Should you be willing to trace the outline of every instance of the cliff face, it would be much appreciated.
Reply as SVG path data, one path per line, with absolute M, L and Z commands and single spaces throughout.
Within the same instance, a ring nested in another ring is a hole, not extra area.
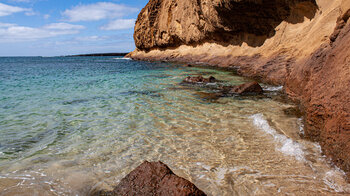
M 324 152 L 340 167 L 350 173 L 350 51 L 350 0 L 198 0 L 150 0 L 146 7 L 142 10 L 136 23 L 134 37 L 137 49 L 128 55 L 132 58 L 143 60 L 168 60 L 190 62 L 201 62 L 211 65 L 235 68 L 239 74 L 257 79 L 265 82 L 284 85 L 286 93 L 293 99 L 299 102 L 306 112 L 306 137 L 320 142 Z
M 337 21 L 337 25 L 329 43 L 323 45 L 308 58 L 294 66 L 286 81 L 286 90 L 288 94 L 299 100 L 301 100 L 306 111 L 306 123 L 307 129 L 306 136 L 320 142 L 325 154 L 332 158 L 334 162 L 348 172 L 350 171 L 350 20 L 348 20 L 350 16 L 350 9 L 339 17 Z
M 136 23 L 134 37 L 137 48 L 144 50 L 156 48 L 176 47 L 185 44 L 197 44 L 207 42 L 213 42 L 225 45 L 232 44 L 236 45 L 245 42 L 249 45 L 256 46 L 262 45 L 265 39 L 274 35 L 276 26 L 285 20 L 292 23 L 297 23 L 304 20 L 304 16 L 312 18 L 317 8 L 314 0 L 213 0 L 189 0 L 185 1 L 177 0 L 151 0 L 141 12 Z M 289 17 L 292 12 L 298 12 L 293 17 Z

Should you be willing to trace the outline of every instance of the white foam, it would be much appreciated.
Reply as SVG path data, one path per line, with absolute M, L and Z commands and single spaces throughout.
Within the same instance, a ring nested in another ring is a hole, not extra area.
M 216 168 L 216 172 L 215 173 L 217 178 L 216 183 L 220 185 L 221 183 L 225 178 L 226 174 L 229 174 L 233 172 L 244 171 L 250 171 L 254 173 L 256 173 L 248 167 L 244 166 L 238 166 L 240 167 L 228 168 L 220 168 L 222 167 Z
M 325 183 L 328 187 L 336 192 L 340 193 L 344 192 L 348 192 L 350 191 L 350 187 L 348 185 L 344 180 L 342 176 L 346 175 L 345 174 L 343 171 L 338 168 L 336 168 L 327 172 L 326 173 L 323 179 L 324 185 Z M 345 186 L 342 185 L 346 184 L 345 185 Z
M 119 58 L 114 58 L 112 59 L 121 60 L 133 60 L 131 58 L 121 57 L 117 57 Z
M 200 166 L 201 166 L 205 169 L 209 171 L 210 171 L 211 167 L 202 163 L 198 162 L 197 161 L 197 165 Z
M 300 134 L 305 135 L 304 129 L 303 118 L 299 118 L 298 121 L 299 128 Z
M 304 155 L 303 146 L 297 142 L 291 139 L 284 135 L 280 134 L 267 123 L 269 122 L 263 118 L 265 117 L 261 114 L 255 114 L 250 117 L 253 121 L 253 123 L 256 127 L 274 137 L 274 140 L 280 144 L 282 146 L 277 148 L 277 150 L 278 150 L 284 154 L 291 156 L 294 156 L 297 160 L 301 161 L 305 161 Z
M 322 152 L 322 149 L 319 143 L 314 143 L 314 147 L 316 151 L 317 149 L 317 151 L 321 156 Z
M 208 83 L 205 85 L 210 86 L 214 86 L 218 83 Z
M 272 86 L 268 87 L 264 87 L 264 89 L 262 90 L 267 91 L 281 91 L 283 88 L 283 86 Z
M 0 151 L 0 156 L 4 155 L 4 153 Z
M 224 168 L 218 168 L 216 173 L 217 177 L 218 180 L 221 181 L 225 178 L 226 173 L 228 172 L 228 169 Z

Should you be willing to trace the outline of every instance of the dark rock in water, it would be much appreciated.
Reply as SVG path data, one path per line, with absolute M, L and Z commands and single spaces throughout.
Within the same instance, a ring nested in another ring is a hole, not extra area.
M 219 98 L 223 96 L 223 94 L 221 93 L 217 93 L 213 92 L 215 93 L 201 92 L 196 92 L 196 95 L 198 95 L 200 99 L 211 101 L 215 101 L 219 99 Z
M 263 92 L 263 90 L 261 86 L 256 82 L 249 82 L 251 83 L 246 83 L 241 85 L 235 86 L 232 87 L 228 93 L 231 94 L 237 94 L 241 95 L 246 94 L 262 94 Z
M 288 107 L 290 108 L 283 109 L 283 112 L 288 116 L 295 116 L 299 118 L 303 116 L 304 115 L 302 111 L 297 107 Z
M 189 76 L 184 79 L 183 82 L 184 83 L 196 84 L 209 83 L 213 83 L 217 82 L 216 78 L 212 76 L 211 76 L 208 78 L 204 78 L 204 77 L 200 75 L 201 76 L 193 77 Z
M 209 82 L 209 83 L 213 83 L 217 81 L 215 77 L 211 76 L 208 78 Z
M 64 101 L 63 104 L 64 105 L 81 104 L 80 103 L 88 102 L 90 100 L 86 99 L 79 99 L 75 100 L 69 101 Z
M 184 64 L 183 67 L 193 67 L 193 65 L 189 64 Z
M 118 195 L 129 196 L 139 195 L 146 196 L 202 196 L 207 195 L 200 190 L 193 184 L 187 180 L 183 178 L 176 176 L 164 163 L 160 162 L 150 162 L 146 161 L 131 172 L 124 178 L 121 181 L 115 188 L 113 191 L 94 191 L 91 195 L 96 195 L 114 196 Z

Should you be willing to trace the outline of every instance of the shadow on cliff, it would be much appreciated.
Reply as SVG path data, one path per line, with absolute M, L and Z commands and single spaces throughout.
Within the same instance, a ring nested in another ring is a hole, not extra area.
M 270 1 L 263 1 L 264 6 L 257 3 L 244 3 L 232 1 L 228 1 L 222 4 L 218 7 L 216 7 L 217 12 L 222 21 L 223 26 L 225 26 L 225 29 L 220 29 L 214 32 L 209 36 L 213 40 L 204 40 L 204 42 L 213 42 L 224 46 L 233 45 L 241 45 L 244 43 L 252 47 L 258 47 L 263 45 L 267 39 L 276 35 L 276 27 L 284 21 L 289 23 L 296 24 L 304 22 L 305 18 L 311 20 L 314 18 L 318 8 L 317 4 L 314 0 L 299 2 L 294 5 L 286 4 L 285 1 Z
M 315 1 L 313 0 L 312 1 L 302 2 L 292 6 L 287 6 L 283 4 L 267 2 L 263 4 L 271 4 L 269 5 L 262 6 L 252 3 L 244 4 L 237 2 L 229 1 L 228 5 L 221 6 L 217 8 L 220 17 L 226 29 L 229 27 L 230 31 L 223 31 L 214 32 L 212 36 L 216 39 L 211 40 L 223 46 L 234 45 L 241 45 L 244 43 L 252 47 L 258 47 L 263 45 L 268 38 L 275 36 L 276 32 L 275 28 L 284 21 L 294 24 L 302 23 L 306 19 L 312 20 L 315 16 L 318 7 Z M 237 18 L 236 20 L 232 20 L 233 18 Z

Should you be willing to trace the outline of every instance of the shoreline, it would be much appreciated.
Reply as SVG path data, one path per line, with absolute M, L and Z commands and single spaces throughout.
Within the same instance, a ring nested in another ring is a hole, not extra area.
M 350 182 L 350 168 L 346 165 L 350 163 L 350 159 L 345 158 L 347 153 L 343 154 L 343 149 L 334 149 L 327 147 L 335 142 L 328 143 L 320 138 L 322 133 L 320 130 L 315 133 L 315 129 L 322 129 L 323 120 L 318 120 L 320 117 L 315 116 L 315 110 L 307 99 L 309 99 L 310 95 L 306 95 L 294 89 L 301 84 L 305 85 L 305 79 L 300 78 L 300 72 L 296 74 L 299 78 L 293 78 L 291 70 L 280 70 L 275 67 L 281 64 L 296 68 L 306 66 L 312 58 L 314 59 L 321 55 L 318 51 L 323 51 L 324 59 L 330 55 L 324 50 L 334 50 L 334 46 L 337 45 L 331 42 L 328 44 L 324 44 L 317 50 L 308 57 L 302 59 L 296 60 L 293 58 L 285 58 L 279 54 L 269 58 L 265 58 L 258 55 L 250 56 L 225 56 L 219 56 L 203 59 L 208 54 L 196 55 L 192 55 L 188 54 L 184 55 L 179 54 L 179 50 L 175 49 L 153 50 L 146 52 L 137 49 L 125 56 L 134 60 L 145 61 L 153 61 L 174 62 L 188 64 L 194 64 L 195 66 L 206 67 L 210 67 L 231 71 L 239 76 L 245 77 L 264 83 L 277 86 L 283 86 L 283 92 L 293 103 L 297 105 L 300 111 L 304 114 L 303 117 L 304 123 L 306 130 L 305 139 L 316 142 L 319 142 L 322 147 L 323 152 L 336 166 L 341 168 L 346 174 L 348 182 Z M 333 153 L 336 151 L 342 154 L 341 158 Z M 265 69 L 261 69 L 267 64 L 272 65 Z M 349 145 L 346 141 L 343 145 Z M 338 43 L 343 42 L 337 39 Z M 325 64 L 324 61 L 319 63 Z
M 4 178 L 5 185 L 12 187 L 12 178 L 27 177 L 26 185 L 30 185 L 28 190 L 23 187 L 7 190 L 11 192 L 20 191 L 41 190 L 55 193 L 63 189 L 68 192 L 86 194 L 96 190 L 112 190 L 119 181 L 145 160 L 152 161 L 161 161 L 167 164 L 178 176 L 189 180 L 199 188 L 211 195 L 222 195 L 232 193 L 232 189 L 238 193 L 253 193 L 243 187 L 251 186 L 259 190 L 261 194 L 276 193 L 277 188 L 289 185 L 283 191 L 292 193 L 298 187 L 299 193 L 306 192 L 315 193 L 325 187 L 328 191 L 335 193 L 331 185 L 338 186 L 349 192 L 343 174 L 332 167 L 319 152 L 319 145 L 302 139 L 298 135 L 301 123 L 298 116 L 293 115 L 294 105 L 279 99 L 279 93 L 270 91 L 258 96 L 236 96 L 229 97 L 233 86 L 252 82 L 248 79 L 239 77 L 221 69 L 227 68 L 187 66 L 182 64 L 117 61 L 115 63 L 139 66 L 154 64 L 153 69 L 139 72 L 141 75 L 125 72 L 127 77 L 131 77 L 130 82 L 136 77 L 142 79 L 143 83 L 151 88 L 141 88 L 136 90 L 127 85 L 125 90 L 117 91 L 118 87 L 113 86 L 118 76 L 113 72 L 106 88 L 112 90 L 93 92 L 105 92 L 105 97 L 94 97 L 94 93 L 90 93 L 83 99 L 70 98 L 70 95 L 78 91 L 63 84 L 62 89 L 73 89 L 60 101 L 54 107 L 61 106 L 67 110 L 61 115 L 72 114 L 86 114 L 91 112 L 79 110 L 89 105 L 95 106 L 105 102 L 107 97 L 111 104 L 100 112 L 103 116 L 91 116 L 92 124 L 86 123 L 87 129 L 68 134 L 66 139 L 59 139 L 57 145 L 53 145 L 48 152 L 60 152 L 55 157 L 46 152 L 18 161 L 25 164 L 12 167 L 10 163 L 7 170 L 10 175 Z M 217 86 L 197 84 L 190 86 L 182 85 L 183 79 L 192 75 L 194 80 L 202 75 L 205 81 L 212 83 L 211 76 L 217 78 Z M 95 67 L 95 65 L 79 59 L 63 59 L 62 65 L 74 69 L 70 63 Z M 58 124 L 69 124 L 72 130 L 80 130 L 79 124 L 70 124 L 75 121 L 75 117 L 65 117 Z M 231 90 L 218 99 L 210 96 L 223 86 L 231 87 Z M 112 108 L 123 108 L 125 115 L 117 117 L 112 113 L 108 115 Z M 299 174 L 311 180 L 301 184 L 290 184 L 290 180 L 299 181 Z M 266 176 L 279 176 L 283 175 L 282 179 L 278 177 L 269 179 L 275 186 L 264 185 Z M 50 191 L 43 182 L 55 182 L 59 177 L 64 183 L 55 183 Z M 112 127 L 120 123 L 119 128 L 112 129 L 99 119 L 109 119 Z M 82 80 L 98 79 L 88 70 L 89 76 Z M 135 101 L 128 101 L 135 96 L 142 99 Z M 125 66 L 125 70 L 136 70 L 131 66 Z M 323 178 L 329 178 L 329 185 L 324 183 Z M 92 62 L 99 63 L 100 59 L 91 58 Z M 104 73 L 108 75 L 110 70 L 107 66 Z M 41 59 L 49 64 L 52 59 Z M 72 148 L 71 143 L 80 144 Z M 31 165 L 30 170 L 25 169 L 27 165 Z M 45 95 L 37 95 L 45 100 Z M 130 107 L 122 107 L 128 102 Z M 91 107 L 91 111 L 96 111 L 96 107 Z M 317 169 L 313 171 L 309 165 L 313 166 Z M 41 133 L 50 136 L 51 132 Z M 115 99 L 117 94 L 122 99 Z M 129 119 L 129 114 L 136 117 Z M 82 74 L 74 72 L 74 76 Z M 240 177 L 240 173 L 248 174 Z M 102 79 L 105 75 L 98 74 Z M 328 177 L 328 172 L 334 175 Z M 165 186 L 171 189 L 173 185 Z M 117 70 L 118 65 L 112 67 Z M 80 150 L 77 155 L 75 149 Z M 57 87 L 57 92 L 62 91 Z M 90 130 L 91 124 L 94 130 Z M 125 102 L 120 101 L 125 98 Z M 230 179 L 234 179 L 234 184 Z
M 247 77 L 265 83 L 284 86 L 283 91 L 304 111 L 305 127 L 305 138 L 319 142 L 325 155 L 338 167 L 345 171 L 350 182 L 350 93 L 349 89 L 350 79 L 350 44 L 350 13 L 350 3 L 345 0 L 337 0 L 333 1 L 319 0 L 288 1 L 288 5 L 278 2 L 269 4 L 265 2 L 255 2 L 257 8 L 252 8 L 247 1 L 234 2 L 218 1 L 224 5 L 220 10 L 216 4 L 204 4 L 198 1 L 189 1 L 175 3 L 169 0 L 160 4 L 157 0 L 150 0 L 140 13 L 135 25 L 134 38 L 137 49 L 126 56 L 135 60 L 154 61 L 172 61 L 190 63 L 199 62 L 212 66 L 232 68 L 240 76 Z M 287 14 L 275 16 L 277 10 Z M 245 17 L 237 17 L 237 13 L 244 14 Z M 184 13 L 183 8 L 189 8 Z M 232 17 L 228 22 L 227 17 Z M 189 29 L 188 24 L 193 25 Z

